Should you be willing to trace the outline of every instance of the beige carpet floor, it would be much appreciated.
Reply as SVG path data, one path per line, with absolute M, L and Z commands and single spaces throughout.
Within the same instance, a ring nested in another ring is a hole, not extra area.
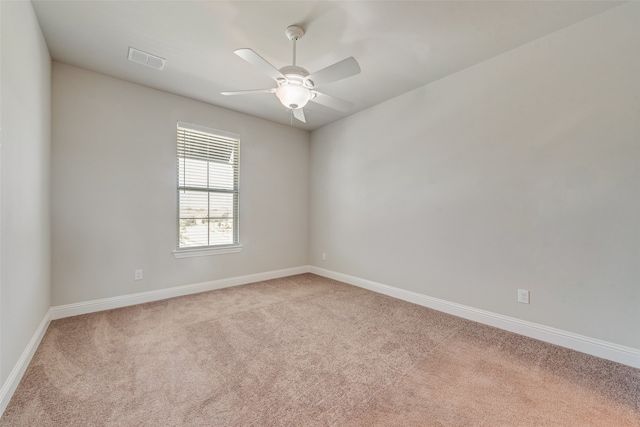
M 640 370 L 488 327 L 311 274 L 285 278 L 53 321 L 1 420 L 1 426 L 640 426 Z

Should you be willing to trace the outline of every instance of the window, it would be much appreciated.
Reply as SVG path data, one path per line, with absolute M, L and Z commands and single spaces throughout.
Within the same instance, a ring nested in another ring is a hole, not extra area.
M 199 255 L 219 253 L 236 252 L 240 251 L 238 223 L 239 139 L 237 135 L 182 122 L 177 123 L 177 188 L 178 222 L 177 251 L 173 253 L 179 257 L 189 250 L 197 250 Z M 200 252 L 204 249 L 220 249 L 207 252 Z

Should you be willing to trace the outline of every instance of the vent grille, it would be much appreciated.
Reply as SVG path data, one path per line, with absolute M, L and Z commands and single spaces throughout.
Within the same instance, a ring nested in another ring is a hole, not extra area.
M 163 69 L 166 61 L 165 59 L 142 51 L 134 48 L 133 47 L 129 47 L 128 59 L 133 62 L 140 64 L 159 70 Z

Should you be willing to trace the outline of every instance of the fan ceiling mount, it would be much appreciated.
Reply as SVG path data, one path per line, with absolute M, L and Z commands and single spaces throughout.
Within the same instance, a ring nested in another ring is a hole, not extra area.
M 323 69 L 311 74 L 304 68 L 296 65 L 296 42 L 306 34 L 300 26 L 292 25 L 285 30 L 286 37 L 293 42 L 293 63 L 278 69 L 252 50 L 247 48 L 238 49 L 233 52 L 252 65 L 258 68 L 275 80 L 277 87 L 273 88 L 226 92 L 220 94 L 225 95 L 238 95 L 262 93 L 270 93 L 275 94 L 282 104 L 293 112 L 293 117 L 302 122 L 306 122 L 303 107 L 310 101 L 334 109 L 345 112 L 353 107 L 353 103 L 316 91 L 317 88 L 354 75 L 360 73 L 360 67 L 354 58 L 350 57 Z

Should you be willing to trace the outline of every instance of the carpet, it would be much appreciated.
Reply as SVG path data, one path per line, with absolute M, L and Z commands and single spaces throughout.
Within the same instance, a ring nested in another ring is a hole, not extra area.
M 640 426 L 640 370 L 513 334 L 312 274 L 305 274 L 52 321 L 0 422 L 0 426 L 483 426 Z

